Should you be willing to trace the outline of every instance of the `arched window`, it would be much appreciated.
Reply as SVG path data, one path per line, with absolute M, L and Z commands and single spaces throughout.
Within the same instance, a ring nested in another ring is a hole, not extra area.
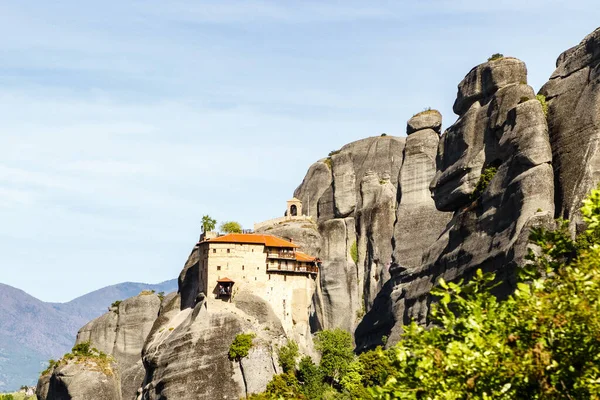
M 297 207 L 294 203 L 290 208 L 290 212 L 291 216 L 297 216 Z

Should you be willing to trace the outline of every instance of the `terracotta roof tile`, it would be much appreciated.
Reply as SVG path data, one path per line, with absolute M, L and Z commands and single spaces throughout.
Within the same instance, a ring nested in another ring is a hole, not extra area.
M 262 244 L 268 247 L 291 248 L 298 248 L 299 246 L 291 242 L 272 235 L 260 234 L 243 234 L 231 233 L 233 234 L 228 234 L 207 240 L 207 242 L 216 243 L 234 243 L 257 244 Z
M 305 262 L 313 262 L 317 259 L 316 257 L 312 257 L 304 253 L 297 251 L 295 253 L 296 257 L 296 261 Z

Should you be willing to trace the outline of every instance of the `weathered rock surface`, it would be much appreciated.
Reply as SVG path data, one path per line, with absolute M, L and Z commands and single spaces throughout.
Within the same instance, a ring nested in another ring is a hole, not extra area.
M 600 27 L 588 36 L 578 45 L 566 51 L 558 57 L 556 70 L 539 92 L 545 96 L 549 106 L 548 115 L 548 123 L 552 148 L 556 187 L 556 216 L 571 220 L 571 227 L 574 231 L 577 226 L 582 230 L 579 210 L 582 201 L 589 191 L 600 182 Z
M 43 400 L 121 400 L 120 378 L 118 373 L 118 369 L 115 364 L 101 365 L 92 360 L 83 361 L 75 359 L 56 368 L 52 374 L 41 378 L 38 383 L 37 394 L 38 399 Z
M 416 132 L 423 130 L 430 129 L 434 131 L 439 134 L 441 133 L 442 121 L 442 116 L 440 112 L 436 110 L 429 109 L 422 112 L 418 113 L 411 117 L 407 123 L 407 135 L 410 135 Z
M 125 300 L 105 314 L 87 324 L 78 332 L 76 344 L 89 341 L 92 346 L 116 359 L 122 385 L 121 390 L 122 398 L 128 400 L 136 398 L 138 389 L 141 385 L 145 375 L 144 367 L 141 361 L 141 352 L 147 337 L 157 317 L 161 302 L 157 295 L 149 293 L 139 295 Z
M 436 158 L 439 141 L 439 134 L 432 128 L 433 123 L 414 125 L 424 127 L 419 130 L 415 130 L 407 137 L 404 151 L 403 162 L 398 180 L 399 194 L 400 201 L 397 208 L 393 245 L 393 266 L 409 269 L 421 266 L 423 253 L 435 242 L 444 230 L 452 215 L 451 213 L 438 211 L 432 198 L 429 186 L 436 172 Z M 425 114 L 429 119 L 430 115 L 438 116 L 440 114 L 431 110 Z M 441 127 L 441 114 L 436 123 Z M 410 119 L 419 118 L 422 113 Z
M 259 319 L 242 311 L 230 303 L 214 301 L 208 306 L 206 299 L 202 298 L 193 308 L 180 309 L 181 302 L 178 294 L 168 302 L 162 310 L 152 329 L 143 352 L 146 369 L 146 377 L 139 399 L 178 399 L 182 400 L 224 398 L 236 399 L 251 393 L 264 391 L 267 384 L 275 373 L 278 362 L 274 357 L 273 345 L 284 340 L 280 330 L 271 328 L 272 321 L 267 318 L 266 324 L 262 324 Z M 247 358 L 241 363 L 229 360 L 228 355 L 229 347 L 238 333 L 256 332 L 252 350 Z M 263 302 L 261 309 L 269 305 Z M 274 315 L 272 310 L 266 315 Z M 248 298 L 245 303 L 251 302 Z
M 315 310 L 312 320 L 313 329 L 325 329 L 337 327 L 353 330 L 360 316 L 389 276 L 387 271 L 391 262 L 391 242 L 395 217 L 398 178 L 405 138 L 381 136 L 368 138 L 351 143 L 332 153 L 328 159 L 321 160 L 311 166 L 303 182 L 294 192 L 294 196 L 302 200 L 304 205 L 310 199 L 311 204 L 317 204 L 317 214 L 310 213 L 316 218 L 321 239 L 320 252 L 316 254 L 323 261 L 319 278 L 319 283 L 313 302 Z M 353 260 L 352 247 L 357 249 L 358 259 Z
M 497 277 L 505 283 L 504 290 L 508 291 L 514 282 L 515 267 L 522 262 L 526 251 L 528 231 L 531 226 L 550 222 L 554 214 L 552 159 L 545 116 L 532 88 L 526 85 L 526 67 L 521 61 L 509 57 L 483 64 L 473 69 L 460 84 L 455 109 L 460 118 L 443 134 L 438 148 L 437 171 L 432 183 L 433 196 L 438 210 L 455 212 L 452 219 L 443 233 L 426 252 L 421 265 L 415 268 L 398 267 L 393 269 L 394 274 L 378 298 L 372 314 L 365 318 L 355 334 L 359 347 L 366 348 L 379 343 L 375 337 L 385 335 L 390 337 L 389 344 L 397 341 L 403 325 L 413 320 L 425 324 L 431 298 L 428 293 L 441 277 L 450 282 L 460 278 L 469 278 L 477 268 L 497 272 Z M 473 193 L 482 171 L 497 166 L 497 172 L 481 195 L 474 197 Z M 387 321 L 390 316 L 394 322 Z

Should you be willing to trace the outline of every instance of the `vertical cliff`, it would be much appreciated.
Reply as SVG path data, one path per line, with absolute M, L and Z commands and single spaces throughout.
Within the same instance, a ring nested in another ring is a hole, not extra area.
M 582 223 L 579 211 L 581 202 L 588 192 L 600 182 L 600 28 L 589 35 L 578 45 L 562 53 L 558 58 L 555 71 L 539 92 L 545 96 L 548 106 L 548 123 L 553 154 L 556 188 L 556 208 L 557 216 L 571 220 L 573 230 Z
M 533 89 L 526 84 L 526 68 L 524 63 L 514 58 L 503 58 L 482 64 L 471 70 L 459 85 L 454 110 L 460 117 L 441 137 L 437 152 L 436 173 L 432 182 L 432 192 L 437 210 L 453 212 L 451 220 L 442 234 L 424 254 L 421 265 L 415 268 L 399 266 L 393 269 L 393 277 L 381 293 L 372 314 L 366 317 L 357 331 L 357 342 L 362 349 L 377 344 L 377 336 L 389 336 L 392 343 L 398 340 L 402 325 L 414 320 L 425 324 L 431 300 L 429 293 L 440 277 L 450 281 L 471 276 L 477 268 L 496 272 L 499 279 L 504 281 L 504 292 L 511 291 L 516 266 L 524 260 L 529 230 L 532 225 L 550 223 L 554 215 L 552 158 L 545 115 Z

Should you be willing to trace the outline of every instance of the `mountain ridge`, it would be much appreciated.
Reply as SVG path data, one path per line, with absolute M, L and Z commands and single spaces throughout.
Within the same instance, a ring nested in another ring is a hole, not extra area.
M 77 331 L 90 320 L 104 313 L 113 301 L 122 300 L 137 294 L 143 290 L 151 290 L 168 292 L 177 291 L 177 280 L 174 279 L 155 284 L 136 282 L 124 282 L 104 287 L 78 297 L 65 303 L 45 302 L 36 298 L 23 290 L 0 282 L 0 355 L 0 392 L 18 389 L 22 384 L 34 385 L 39 373 L 43 369 L 48 359 L 60 357 L 72 347 Z

